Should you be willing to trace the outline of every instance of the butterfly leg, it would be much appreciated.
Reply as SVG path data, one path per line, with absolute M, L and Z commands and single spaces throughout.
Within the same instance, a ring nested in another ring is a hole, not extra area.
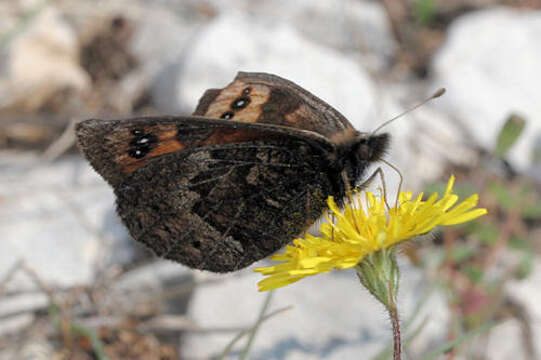
M 360 191 L 364 190 L 375 180 L 378 175 L 380 179 L 382 184 L 384 200 L 386 205 L 389 210 L 391 208 L 387 202 L 387 194 L 385 178 L 383 171 L 381 167 L 378 167 L 365 181 L 360 184 L 356 186 L 356 189 Z

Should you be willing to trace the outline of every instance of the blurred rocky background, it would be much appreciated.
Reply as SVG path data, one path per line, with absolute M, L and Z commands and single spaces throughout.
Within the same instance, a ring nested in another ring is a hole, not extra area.
M 73 125 L 86 118 L 117 118 L 146 114 L 190 114 L 206 88 L 224 87 L 240 71 L 271 72 L 294 81 L 341 111 L 358 129 L 368 131 L 445 86 L 447 94 L 386 127 L 394 139 L 387 159 L 402 171 L 406 189 L 438 191 L 451 173 L 457 174 L 460 194 L 478 193 L 490 214 L 472 224 L 440 233 L 403 248 L 400 302 L 407 359 L 538 359 L 541 355 L 541 100 L 541 1 L 499 0 L 259 0 L 115 0 L 0 0 L 0 359 L 178 359 L 243 358 L 248 337 L 255 334 L 248 359 L 389 359 L 391 328 L 383 310 L 359 285 L 354 272 L 338 272 L 307 279 L 274 293 L 271 299 L 257 291 L 258 276 L 250 269 L 227 275 L 212 275 L 158 259 L 128 236 L 115 213 L 113 191 L 83 160 L 74 146 Z M 397 190 L 398 175 L 384 166 L 389 190 Z M 268 315 L 263 323 L 253 326 L 262 310 Z

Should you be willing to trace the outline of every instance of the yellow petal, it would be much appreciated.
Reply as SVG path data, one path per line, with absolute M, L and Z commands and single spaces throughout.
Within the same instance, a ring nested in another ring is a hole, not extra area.
M 483 215 L 487 214 L 487 210 L 483 208 L 479 208 L 481 209 L 476 209 L 466 213 L 464 213 L 459 216 L 449 219 L 441 224 L 442 225 L 448 226 L 466 222 L 473 220 Z
M 283 262 L 272 266 L 254 269 L 268 277 L 258 283 L 259 290 L 264 291 L 288 285 L 305 277 L 327 272 L 333 269 L 346 269 L 356 266 L 365 256 L 381 249 L 390 247 L 397 243 L 428 232 L 440 225 L 452 225 L 469 221 L 486 214 L 486 209 L 475 208 L 479 197 L 474 195 L 459 203 L 458 196 L 452 193 L 455 177 L 451 175 L 444 194 L 438 201 L 438 194 L 433 194 L 424 202 L 422 194 L 414 198 L 412 192 L 402 192 L 398 195 L 399 201 L 397 208 L 386 210 L 383 196 L 377 197 L 370 191 L 365 191 L 366 206 L 361 206 L 361 193 L 354 193 L 346 202 L 344 211 L 340 210 L 332 197 L 327 200 L 329 210 L 325 215 L 329 223 L 323 223 L 320 227 L 321 237 L 308 235 L 294 240 L 292 245 L 287 245 L 284 253 L 272 256 L 271 260 Z

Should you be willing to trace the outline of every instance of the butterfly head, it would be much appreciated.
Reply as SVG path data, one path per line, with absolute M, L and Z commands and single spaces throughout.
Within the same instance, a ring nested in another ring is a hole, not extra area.
M 350 183 L 349 186 L 354 187 L 362 178 L 366 170 L 370 164 L 382 158 L 388 148 L 390 140 L 390 135 L 386 133 L 379 134 L 367 133 L 357 133 L 348 141 L 342 142 L 338 147 L 338 165 L 340 172 L 344 171 Z
M 354 142 L 352 151 L 358 153 L 360 159 L 368 162 L 372 162 L 376 161 L 381 158 L 386 151 L 389 145 L 390 138 L 389 134 L 385 133 L 380 134 L 364 133 L 360 133 L 357 142 Z

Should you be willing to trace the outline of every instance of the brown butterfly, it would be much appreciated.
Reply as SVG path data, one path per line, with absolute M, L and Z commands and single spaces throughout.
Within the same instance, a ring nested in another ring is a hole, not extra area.
M 197 269 L 224 272 L 241 269 L 271 254 L 302 233 L 322 215 L 328 196 L 343 199 L 347 191 L 360 181 L 369 164 L 380 159 L 389 142 L 389 134 L 375 135 L 356 131 L 340 113 L 321 100 L 292 82 L 270 74 L 240 72 L 231 84 L 223 89 L 210 89 L 205 92 L 192 116 L 166 116 L 111 120 L 92 119 L 81 122 L 76 129 L 79 147 L 97 172 L 113 186 L 116 195 L 118 213 L 134 238 L 148 246 L 159 255 Z

